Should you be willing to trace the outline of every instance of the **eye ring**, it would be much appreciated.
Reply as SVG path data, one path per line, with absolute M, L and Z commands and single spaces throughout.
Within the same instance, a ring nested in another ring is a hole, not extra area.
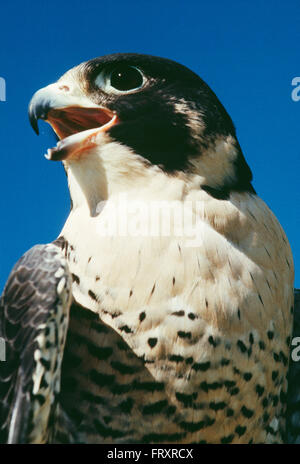
M 140 69 L 134 66 L 130 65 L 121 64 L 111 69 L 103 69 L 98 75 L 95 80 L 96 86 L 107 93 L 112 94 L 126 94 L 134 92 L 138 90 L 144 86 L 146 79 L 144 75 Z

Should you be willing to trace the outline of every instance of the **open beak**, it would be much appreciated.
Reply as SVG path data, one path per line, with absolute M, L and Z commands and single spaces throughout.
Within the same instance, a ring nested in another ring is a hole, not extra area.
M 110 110 L 94 104 L 84 97 L 76 97 L 69 94 L 62 90 L 64 87 L 57 84 L 52 84 L 38 91 L 33 97 L 29 105 L 29 117 L 31 125 L 37 134 L 39 133 L 38 126 L 38 119 L 42 119 L 48 122 L 60 139 L 55 147 L 48 150 L 46 158 L 54 161 L 78 158 L 85 151 L 97 146 L 99 141 L 99 135 L 108 130 L 118 122 L 117 115 Z

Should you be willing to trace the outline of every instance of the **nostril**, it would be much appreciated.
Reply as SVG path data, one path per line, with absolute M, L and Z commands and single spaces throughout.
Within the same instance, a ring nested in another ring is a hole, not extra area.
M 60 87 L 59 85 L 59 90 L 64 90 L 62 91 L 69 92 L 70 90 L 70 88 L 66 85 L 61 85 Z

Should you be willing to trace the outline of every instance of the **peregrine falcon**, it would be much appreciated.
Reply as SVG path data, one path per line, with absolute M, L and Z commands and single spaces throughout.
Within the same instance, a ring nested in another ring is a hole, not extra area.
M 281 443 L 284 435 L 290 338 L 292 333 L 293 281 L 293 260 L 286 236 L 275 216 L 257 195 L 252 185 L 252 173 L 243 155 L 232 120 L 212 90 L 194 72 L 171 60 L 136 54 L 114 54 L 87 61 L 66 72 L 58 81 L 38 91 L 29 104 L 29 115 L 32 126 L 38 134 L 38 118 L 49 122 L 58 138 L 56 147 L 49 149 L 46 156 L 49 160 L 62 161 L 67 175 L 72 205 L 70 214 L 58 238 L 51 244 L 36 246 L 27 252 L 13 268 L 2 296 L 0 312 L 0 336 L 6 340 L 7 361 L 0 366 L 0 438 L 2 442 L 21 443 Z M 172 227 L 169 234 L 102 233 L 106 227 L 123 221 L 127 207 L 131 207 L 131 219 L 142 222 L 135 204 L 138 199 L 144 213 L 154 202 L 172 204 L 174 216 L 187 209 L 187 230 L 196 224 L 198 241 L 192 241 L 189 234 L 177 234 Z M 126 208 L 117 207 L 121 197 L 126 199 Z

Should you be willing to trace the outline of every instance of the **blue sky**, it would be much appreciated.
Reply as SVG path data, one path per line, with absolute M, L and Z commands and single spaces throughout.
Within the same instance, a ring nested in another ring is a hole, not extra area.
M 64 172 L 60 164 L 47 161 L 43 156 L 49 146 L 53 146 L 54 140 L 46 124 L 40 124 L 41 134 L 38 138 L 31 129 L 27 119 L 27 105 L 33 93 L 38 89 L 54 81 L 69 68 L 91 58 L 113 52 L 134 52 L 152 54 L 176 60 L 194 70 L 211 86 L 233 118 L 241 146 L 254 175 L 254 186 L 279 219 L 287 234 L 293 250 L 296 268 L 296 285 L 300 287 L 299 200 L 299 127 L 300 103 L 292 100 L 292 78 L 300 76 L 299 53 L 300 31 L 300 0 L 269 0 L 248 2 L 242 0 L 188 1 L 89 1 L 52 1 L 2 2 L 0 9 L 1 20 L 0 39 L 0 76 L 6 80 L 6 101 L 0 103 L 1 176 L 0 283 L 1 290 L 15 261 L 33 244 L 51 242 L 59 233 L 69 212 L 69 198 Z

